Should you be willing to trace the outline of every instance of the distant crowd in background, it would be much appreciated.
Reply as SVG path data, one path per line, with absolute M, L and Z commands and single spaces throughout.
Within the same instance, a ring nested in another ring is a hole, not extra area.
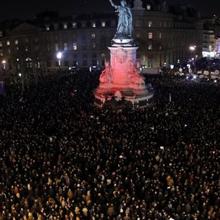
M 132 109 L 126 106 L 122 109 L 111 109 L 107 106 L 102 109 L 97 109 L 94 105 L 93 91 L 96 87 L 98 82 L 98 76 L 91 73 L 80 72 L 62 78 L 46 80 L 22 93 L 8 90 L 6 96 L 0 98 L 0 220 L 132 220 L 215 220 L 220 219 L 219 163 L 220 151 L 220 89 L 211 85 L 191 84 L 184 85 L 176 82 L 171 79 L 161 77 L 148 79 L 152 84 L 155 91 L 154 104 L 145 109 Z

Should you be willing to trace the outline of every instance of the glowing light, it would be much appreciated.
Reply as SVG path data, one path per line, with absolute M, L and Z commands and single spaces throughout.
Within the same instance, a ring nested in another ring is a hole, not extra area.
M 194 80 L 197 79 L 197 75 L 193 75 L 193 78 Z
M 195 51 L 196 49 L 196 45 L 190 45 L 189 48 L 190 51 Z
M 56 55 L 57 59 L 60 59 L 58 60 L 62 59 L 63 55 L 63 53 L 62 52 L 58 52 Z
M 33 60 L 32 59 L 28 57 L 26 58 L 26 62 Z
M 207 52 L 203 51 L 202 53 L 203 57 L 210 57 L 214 58 L 216 56 L 216 52 Z
M 56 56 L 58 60 L 58 62 L 59 68 L 61 65 L 61 60 L 63 56 L 63 53 L 61 52 L 57 52 Z
M 7 61 L 6 60 L 2 60 L 3 69 L 6 69 L 6 65 Z

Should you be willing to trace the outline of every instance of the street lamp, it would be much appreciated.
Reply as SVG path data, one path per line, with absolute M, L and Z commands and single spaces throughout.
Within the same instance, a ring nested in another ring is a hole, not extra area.
M 191 67 L 193 67 L 193 71 L 196 71 L 195 57 L 195 53 L 197 46 L 195 45 L 190 45 L 189 47 L 190 53 L 191 51 L 192 57 L 190 59 Z
M 63 56 L 63 53 L 61 52 L 57 52 L 56 56 L 58 60 L 58 63 L 60 69 L 61 64 L 61 60 Z
M 24 83 L 24 78 L 23 74 L 19 72 L 18 75 L 21 80 L 21 85 L 22 89 L 21 87 L 22 96 L 23 95 L 25 87 L 25 83 L 24 85 L 25 81 Z
M 2 60 L 3 69 L 5 70 L 6 68 L 7 61 L 6 60 Z
M 193 52 L 196 50 L 196 45 L 190 45 L 189 48 L 190 51 Z

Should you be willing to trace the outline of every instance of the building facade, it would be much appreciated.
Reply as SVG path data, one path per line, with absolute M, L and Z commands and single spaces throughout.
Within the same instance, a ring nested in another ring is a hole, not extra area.
M 46 74 L 58 69 L 63 69 L 75 67 L 86 68 L 103 68 L 106 59 L 109 59 L 109 53 L 108 48 L 114 35 L 117 24 L 117 18 L 115 14 L 82 15 L 74 17 L 60 17 L 59 14 L 46 12 L 39 15 L 34 19 L 30 21 L 22 22 L 17 21 L 8 26 L 0 27 L 0 57 L 2 68 L 12 74 L 23 74 L 24 72 L 31 76 L 35 77 L 39 74 Z M 197 17 L 188 15 L 185 9 L 179 11 L 164 4 L 154 4 L 154 1 L 147 1 L 135 0 L 133 8 L 134 22 L 134 34 L 139 47 L 138 54 L 138 60 L 141 66 L 148 71 L 154 70 L 158 71 L 161 67 L 186 61 L 193 54 L 189 49 L 190 45 L 197 45 L 197 49 L 196 54 L 200 55 L 202 51 L 202 23 Z M 57 53 L 62 52 L 62 55 L 58 60 Z
M 148 9 L 143 11 L 134 9 L 135 17 L 135 30 L 136 38 L 140 45 L 139 55 L 140 63 L 147 68 L 160 68 L 164 66 L 168 67 L 173 64 L 187 61 L 191 56 L 201 55 L 202 29 L 202 25 L 199 19 L 195 18 L 185 17 L 181 15 L 176 15 L 173 13 L 168 12 L 168 8 L 163 8 L 159 10 L 154 10 L 150 4 L 145 8 Z M 196 45 L 197 51 L 193 52 L 197 54 L 192 54 L 189 48 L 193 45 Z

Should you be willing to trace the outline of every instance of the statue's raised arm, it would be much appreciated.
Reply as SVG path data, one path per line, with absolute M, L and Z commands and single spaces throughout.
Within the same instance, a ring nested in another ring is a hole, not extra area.
M 115 33 L 114 39 L 131 39 L 132 35 L 133 27 L 133 18 L 132 14 L 131 9 L 128 5 L 126 1 L 127 0 L 122 0 L 120 1 L 120 5 L 115 5 L 112 0 L 109 0 L 109 1 L 114 8 L 115 8 L 118 15 L 118 21 L 116 35 Z
M 109 1 L 113 8 L 114 7 L 116 10 L 118 7 L 118 6 L 114 4 L 112 0 L 109 0 Z

